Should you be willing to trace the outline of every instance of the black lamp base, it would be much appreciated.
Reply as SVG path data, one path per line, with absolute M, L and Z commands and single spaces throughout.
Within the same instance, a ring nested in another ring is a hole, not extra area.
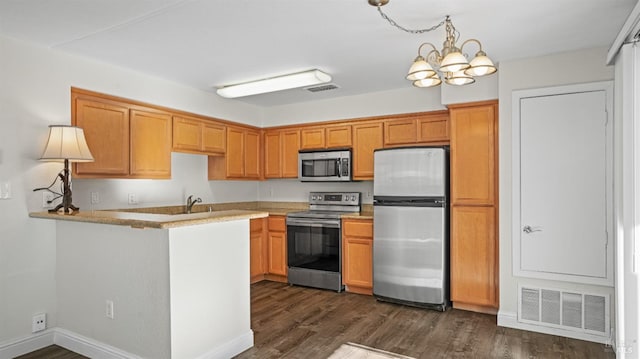
M 60 209 L 64 209 L 63 214 L 70 214 L 79 211 L 79 208 L 72 204 L 72 193 L 69 181 L 69 163 L 68 159 L 64 159 L 64 168 L 63 173 L 59 174 L 60 178 L 62 179 L 63 185 L 63 198 L 62 202 L 53 209 L 52 209 L 47 212 L 53 213 L 57 213 Z

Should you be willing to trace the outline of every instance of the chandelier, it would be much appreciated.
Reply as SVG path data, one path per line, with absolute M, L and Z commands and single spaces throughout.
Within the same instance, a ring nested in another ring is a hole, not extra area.
M 383 18 L 393 26 L 405 32 L 417 34 L 432 31 L 444 25 L 445 27 L 446 37 L 441 50 L 429 42 L 422 43 L 418 49 L 418 54 L 411 66 L 406 77 L 415 87 L 431 87 L 440 85 L 443 81 L 450 85 L 465 85 L 475 83 L 475 77 L 489 75 L 496 72 L 497 68 L 483 50 L 480 41 L 476 39 L 469 39 L 463 42 L 459 48 L 456 44 L 461 36 L 454 26 L 448 14 L 443 21 L 431 28 L 415 30 L 407 29 L 399 25 L 382 11 L 381 7 L 387 4 L 389 0 L 368 0 L 369 4 L 376 7 Z M 472 43 L 478 44 L 478 50 L 472 60 L 468 61 L 467 57 L 463 52 L 465 45 Z M 422 56 L 425 50 L 426 55 Z

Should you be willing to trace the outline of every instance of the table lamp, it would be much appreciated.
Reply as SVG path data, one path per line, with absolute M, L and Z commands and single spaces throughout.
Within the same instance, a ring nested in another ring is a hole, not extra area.
M 66 125 L 49 125 L 50 130 L 48 140 L 44 151 L 40 159 L 44 161 L 64 161 L 64 169 L 57 175 L 62 181 L 63 185 L 62 198 L 62 202 L 48 212 L 58 212 L 62 207 L 64 210 L 64 214 L 71 213 L 80 209 L 72 204 L 72 194 L 70 182 L 69 162 L 92 162 L 94 159 L 88 147 L 85 139 L 83 130 L 79 127 Z

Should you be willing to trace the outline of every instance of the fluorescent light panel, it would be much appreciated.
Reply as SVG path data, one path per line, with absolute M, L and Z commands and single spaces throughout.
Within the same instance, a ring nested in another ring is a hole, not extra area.
M 217 90 L 217 94 L 226 98 L 234 98 L 279 91 L 289 89 L 316 85 L 326 83 L 331 81 L 331 76 L 319 70 L 315 69 L 307 71 L 280 76 L 233 85 L 225 86 Z

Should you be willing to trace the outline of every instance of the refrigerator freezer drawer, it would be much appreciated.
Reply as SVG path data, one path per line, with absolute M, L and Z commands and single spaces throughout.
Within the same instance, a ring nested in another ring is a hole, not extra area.
M 448 249 L 446 221 L 446 209 L 441 207 L 408 207 L 376 206 L 374 212 L 373 271 L 373 292 L 376 296 L 419 304 L 439 305 L 448 302 Z

